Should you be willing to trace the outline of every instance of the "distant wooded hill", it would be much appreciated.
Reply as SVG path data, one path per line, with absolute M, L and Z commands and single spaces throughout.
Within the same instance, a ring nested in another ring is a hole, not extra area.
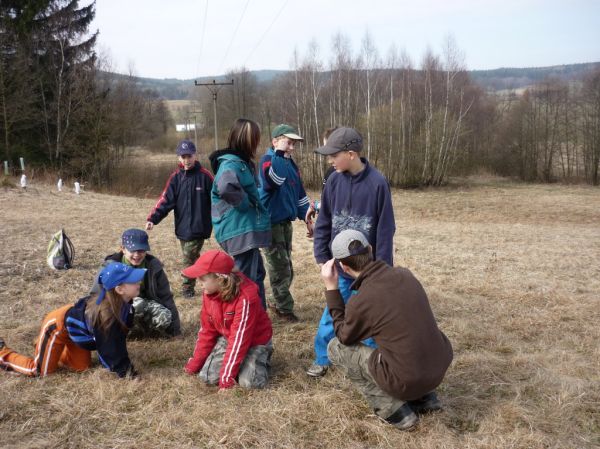
M 581 79 L 585 74 L 594 70 L 600 68 L 600 62 L 595 62 L 544 67 L 514 68 L 501 68 L 490 70 L 472 70 L 468 72 L 474 81 L 487 91 L 496 91 L 510 89 L 518 89 L 530 86 L 546 78 L 555 78 L 566 81 Z M 140 77 L 135 77 L 138 86 L 143 89 L 155 90 L 162 98 L 169 100 L 176 100 L 187 99 L 194 88 L 194 79 L 185 80 L 172 78 L 163 79 Z M 259 70 L 249 72 L 260 82 L 269 82 L 278 76 L 289 72 L 285 70 Z M 195 78 L 200 82 L 209 82 L 214 79 L 218 81 L 226 79 L 225 75 Z M 106 75 L 112 77 L 117 80 L 128 75 L 112 73 L 106 73 Z

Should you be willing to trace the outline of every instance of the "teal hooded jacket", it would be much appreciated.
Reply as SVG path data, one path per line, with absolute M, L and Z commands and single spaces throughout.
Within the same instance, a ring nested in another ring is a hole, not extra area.
M 215 176 L 211 192 L 211 213 L 214 235 L 217 241 L 227 253 L 234 256 L 255 248 L 268 247 L 271 243 L 271 231 L 270 214 L 262 203 L 259 196 L 254 165 L 249 161 L 244 160 L 238 151 L 232 150 L 219 150 L 210 155 L 210 160 Z

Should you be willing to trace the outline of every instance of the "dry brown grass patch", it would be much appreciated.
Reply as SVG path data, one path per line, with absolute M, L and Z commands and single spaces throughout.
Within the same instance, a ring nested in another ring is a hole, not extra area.
M 32 380 L 0 372 L 0 446 L 47 448 L 79 447 L 276 448 L 389 448 L 594 448 L 600 446 L 600 365 L 599 326 L 600 195 L 597 189 L 583 186 L 537 186 L 490 180 L 472 180 L 451 188 L 393 192 L 398 231 L 395 238 L 395 263 L 409 267 L 425 285 L 440 325 L 453 343 L 456 357 L 439 392 L 446 411 L 422 418 L 416 432 L 402 433 L 379 421 L 340 372 L 334 369 L 322 380 L 309 379 L 303 371 L 311 364 L 313 335 L 323 307 L 322 286 L 302 224 L 295 224 L 294 259 L 296 278 L 293 289 L 301 322 L 291 325 L 274 320 L 273 380 L 266 391 L 235 390 L 223 396 L 183 373 L 182 367 L 192 351 L 198 327 L 199 300 L 182 299 L 179 285 L 180 251 L 170 218 L 153 230 L 150 243 L 154 252 L 165 264 L 182 318 L 183 340 L 131 340 L 128 350 L 142 377 L 138 382 L 122 381 L 98 367 L 80 375 L 62 371 L 50 378 Z M 32 191 L 0 190 L 2 259 L 0 263 L 0 335 L 14 348 L 29 354 L 43 314 L 86 293 L 102 258 L 117 249 L 120 232 L 129 227 L 141 227 L 154 201 L 89 193 L 79 196 L 66 192 L 59 194 L 50 186 Z M 53 272 L 44 265 L 46 246 L 51 235 L 64 226 L 77 250 L 76 267 L 66 272 Z M 216 248 L 214 240 L 205 248 Z

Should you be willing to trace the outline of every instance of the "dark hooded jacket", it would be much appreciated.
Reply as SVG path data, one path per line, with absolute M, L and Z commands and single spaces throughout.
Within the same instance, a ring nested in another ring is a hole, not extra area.
M 150 254 L 146 254 L 145 261 L 145 267 L 147 270 L 143 279 L 140 291 L 140 297 L 156 301 L 171 311 L 172 317 L 172 322 L 167 331 L 170 335 L 176 336 L 181 334 L 179 313 L 174 301 L 170 285 L 162 264 L 160 260 Z M 114 262 L 123 262 L 123 252 L 118 252 L 106 257 L 103 266 L 107 265 Z M 94 284 L 90 293 L 99 293 L 99 287 L 96 276 Z

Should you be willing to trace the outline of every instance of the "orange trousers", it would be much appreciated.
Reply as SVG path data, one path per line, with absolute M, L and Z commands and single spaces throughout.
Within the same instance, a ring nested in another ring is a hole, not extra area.
M 65 315 L 72 305 L 67 305 L 50 313 L 44 318 L 35 348 L 35 354 L 33 358 L 19 354 L 6 347 L 0 350 L 0 364 L 5 368 L 33 377 L 38 376 L 43 377 L 56 371 L 59 366 L 65 366 L 77 371 L 83 371 L 90 367 L 91 361 L 91 352 L 76 345 L 70 338 L 65 325 Z

